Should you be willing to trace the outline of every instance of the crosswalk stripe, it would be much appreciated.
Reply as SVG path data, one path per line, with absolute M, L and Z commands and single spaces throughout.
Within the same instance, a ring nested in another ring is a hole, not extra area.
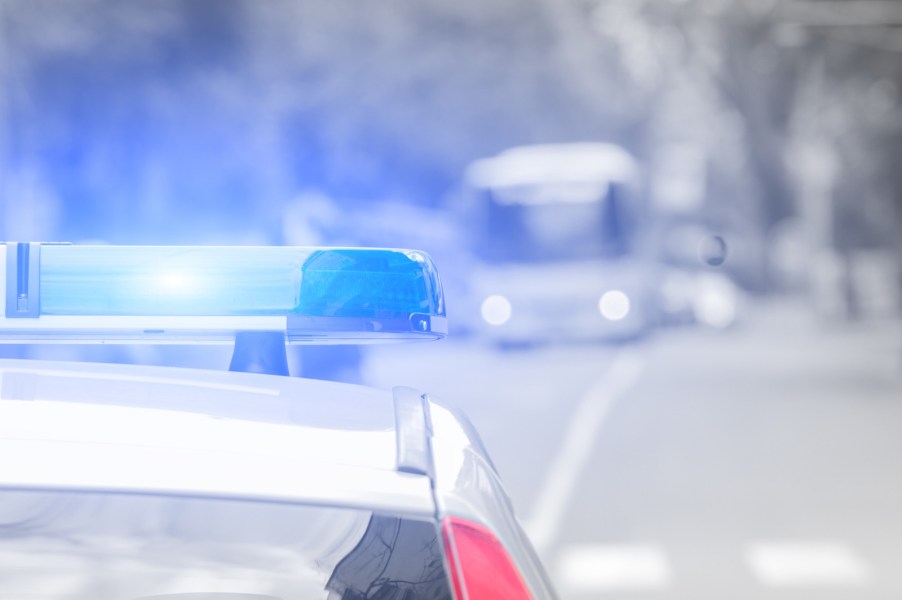
M 789 540 L 761 540 L 746 544 L 734 554 L 763 586 L 774 589 L 793 589 L 866 586 L 874 583 L 873 568 L 850 546 L 839 541 Z M 589 543 L 565 546 L 558 551 L 554 572 L 557 583 L 565 594 L 581 594 L 640 591 L 663 592 L 673 588 L 675 581 L 674 569 L 666 551 L 660 545 L 651 543 Z
M 599 544 L 570 546 L 562 550 L 557 566 L 557 578 L 564 592 L 575 593 L 639 590 L 662 590 L 668 588 L 672 581 L 672 569 L 664 552 L 658 546 L 634 544 L 611 545 L 607 544 Z
M 745 555 L 746 564 L 762 584 L 771 587 L 852 586 L 867 584 L 872 579 L 871 571 L 863 560 L 848 546 L 838 542 L 762 541 L 749 544 L 746 548 Z

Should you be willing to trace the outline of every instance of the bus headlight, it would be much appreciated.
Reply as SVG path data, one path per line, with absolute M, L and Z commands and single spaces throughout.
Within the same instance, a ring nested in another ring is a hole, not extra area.
M 613 321 L 619 321 L 626 317 L 630 311 L 630 301 L 628 296 L 623 292 L 619 290 L 609 290 L 602 295 L 598 304 L 598 308 L 601 315 L 606 319 Z
M 489 325 L 499 326 L 504 324 L 511 318 L 512 310 L 510 301 L 505 297 L 501 295 L 492 295 L 485 298 L 481 306 L 481 316 Z

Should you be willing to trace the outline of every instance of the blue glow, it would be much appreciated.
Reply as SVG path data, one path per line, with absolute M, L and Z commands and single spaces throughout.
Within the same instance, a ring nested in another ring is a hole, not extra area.
M 40 315 L 125 316 L 250 316 L 283 315 L 291 317 L 338 317 L 409 320 L 416 328 L 415 315 L 444 317 L 445 310 L 440 281 L 430 257 L 419 251 L 348 248 L 254 247 L 167 247 L 42 245 L 40 260 Z

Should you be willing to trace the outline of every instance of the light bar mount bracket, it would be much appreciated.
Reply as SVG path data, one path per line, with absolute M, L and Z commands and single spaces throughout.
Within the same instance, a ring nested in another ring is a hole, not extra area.
M 5 317 L 10 318 L 38 318 L 40 314 L 40 243 L 6 242 L 6 298 Z
M 236 332 L 233 353 L 229 368 L 232 372 L 244 372 L 288 376 L 289 372 L 286 347 L 286 341 L 284 332 L 272 331 L 247 331 L 243 332 Z

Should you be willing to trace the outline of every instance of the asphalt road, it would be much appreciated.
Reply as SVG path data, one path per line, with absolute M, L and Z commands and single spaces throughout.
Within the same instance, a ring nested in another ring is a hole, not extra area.
M 898 323 L 824 324 L 811 317 L 802 305 L 758 308 L 730 331 L 683 329 L 664 331 L 631 346 L 556 346 L 501 352 L 488 345 L 464 340 L 417 346 L 379 347 L 368 350 L 364 372 L 366 383 L 387 387 L 401 382 L 461 404 L 479 429 L 507 485 L 517 511 L 565 599 L 604 598 L 718 599 L 771 598 L 902 598 L 902 328 Z

